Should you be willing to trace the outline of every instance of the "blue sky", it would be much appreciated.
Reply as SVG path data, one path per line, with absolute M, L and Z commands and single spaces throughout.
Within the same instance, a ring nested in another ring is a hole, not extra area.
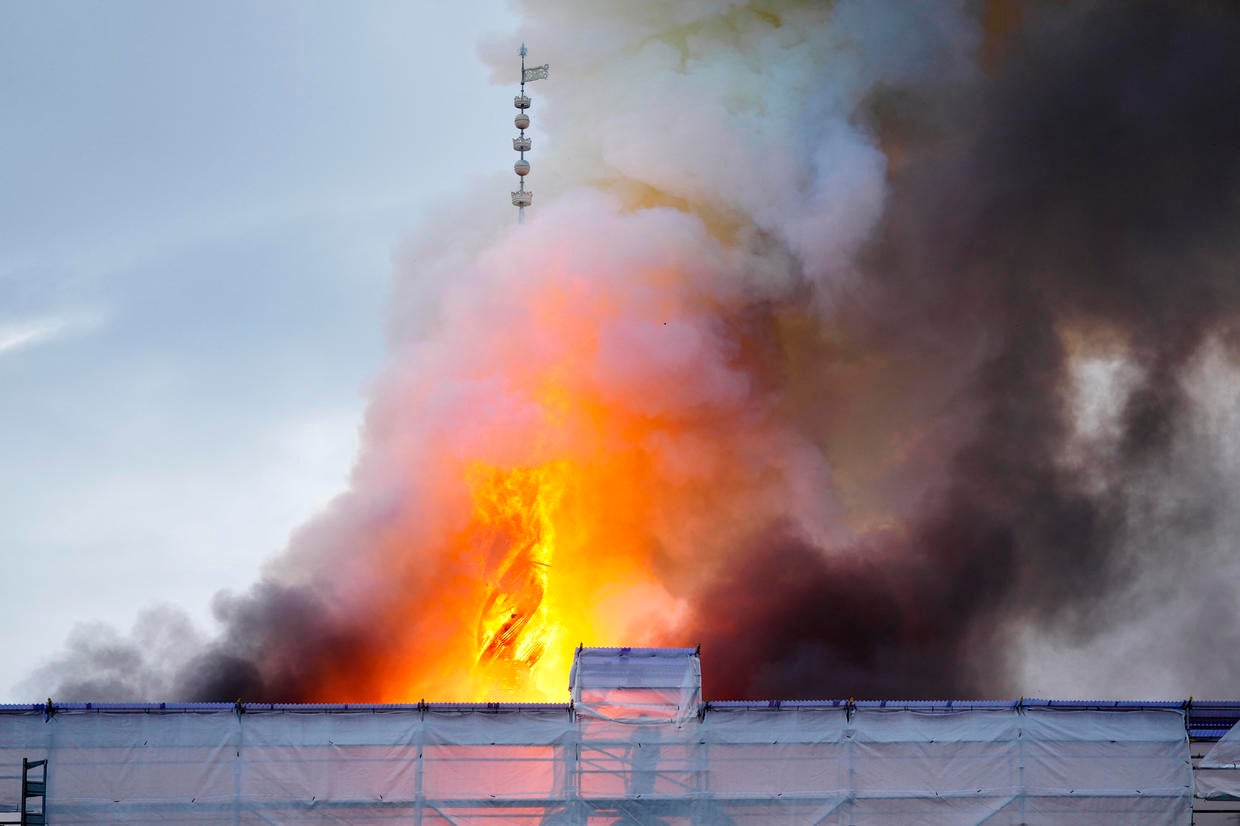
M 54 2 L 0 3 L 0 95 L 5 111 L 0 150 L 0 635 L 7 656 L 0 672 L 0 700 L 28 700 L 16 686 L 82 622 L 105 621 L 125 632 L 141 610 L 161 601 L 180 606 L 206 625 L 211 595 L 222 588 L 244 588 L 296 527 L 343 487 L 356 448 L 367 383 L 380 369 L 392 252 L 444 196 L 511 164 L 511 87 L 492 85 L 475 49 L 480 37 L 511 31 L 516 20 L 502 3 L 330 2 Z

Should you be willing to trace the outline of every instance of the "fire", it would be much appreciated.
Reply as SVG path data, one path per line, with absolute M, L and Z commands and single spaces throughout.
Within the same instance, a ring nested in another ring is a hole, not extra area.
M 438 551 L 422 556 L 421 589 L 403 605 L 378 608 L 384 625 L 408 630 L 398 649 L 364 660 L 381 700 L 567 701 L 567 677 L 575 647 L 654 642 L 659 634 L 670 633 L 680 604 L 659 577 L 655 551 L 659 543 L 652 528 L 675 497 L 658 483 L 658 471 L 645 444 L 665 424 L 649 419 L 634 420 L 616 405 L 605 405 L 580 394 L 540 393 L 546 425 L 526 434 L 530 442 L 546 446 L 523 448 L 511 463 L 471 459 L 443 470 L 446 485 L 460 487 L 463 503 L 457 527 Z M 351 674 L 341 688 L 324 689 L 324 700 L 342 696 L 349 685 L 355 698 L 359 678 Z M 411 557 L 407 546 L 399 543 L 390 551 L 395 559 Z
M 750 386 L 715 305 L 702 301 L 695 284 L 702 273 L 697 247 L 633 265 L 586 245 L 565 242 L 571 231 L 540 239 L 535 224 L 492 262 L 485 296 L 510 296 L 505 278 L 519 281 L 518 297 L 496 305 L 472 299 L 449 305 L 444 327 L 455 334 L 394 386 L 374 426 L 396 434 L 410 430 L 404 417 L 414 417 L 417 435 L 375 455 L 379 478 L 401 480 L 396 490 L 410 497 L 382 515 L 361 553 L 376 560 L 338 575 L 342 612 L 360 605 L 376 635 L 349 644 L 348 664 L 318 677 L 314 700 L 565 701 L 573 652 L 579 646 L 683 644 L 694 583 L 725 562 L 725 548 L 754 516 L 785 501 L 766 463 L 781 450 L 748 404 Z M 643 248 L 653 216 L 637 213 L 621 219 L 608 242 L 627 250 Z M 611 215 L 609 202 L 589 207 Z M 589 227 L 606 219 L 583 217 Z
M 572 654 L 578 645 L 621 644 L 641 633 L 640 624 L 653 614 L 665 619 L 675 615 L 675 602 L 655 576 L 648 525 L 653 513 L 649 464 L 639 448 L 552 459 L 538 465 L 505 467 L 473 462 L 464 472 L 472 509 L 468 527 L 458 539 L 458 551 L 477 586 L 456 609 L 464 614 L 473 631 L 469 644 L 449 657 L 469 661 L 469 691 L 474 699 L 565 701 Z
M 523 688 L 523 676 L 537 665 L 550 646 L 560 642 L 554 608 L 546 599 L 549 580 L 555 573 L 556 528 L 554 518 L 565 484 L 566 464 L 561 462 L 535 468 L 520 468 L 508 471 L 480 465 L 472 466 L 468 475 L 475 505 L 476 542 L 483 562 L 487 594 L 477 621 L 477 662 L 480 669 L 498 676 L 513 691 Z

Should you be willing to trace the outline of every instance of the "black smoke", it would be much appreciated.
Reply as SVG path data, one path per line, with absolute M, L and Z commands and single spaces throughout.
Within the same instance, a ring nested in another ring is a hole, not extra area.
M 1175 576 L 1168 559 L 1217 522 L 1228 502 L 1207 496 L 1170 516 L 1193 523 L 1178 531 L 1164 520 L 1168 542 L 1136 552 L 1125 543 L 1138 490 L 1168 457 L 1189 409 L 1181 378 L 1209 338 L 1229 335 L 1240 313 L 1240 9 L 1223 3 L 1108 2 L 1031 4 L 1004 62 L 974 88 L 950 90 L 950 98 L 875 105 L 895 132 L 918 135 L 922 144 L 903 147 L 882 229 L 862 262 L 863 278 L 836 318 L 858 349 L 887 370 L 881 393 L 901 395 L 924 417 L 926 440 L 945 432 L 949 453 L 936 484 L 921 492 L 908 520 L 845 549 L 817 547 L 786 523 L 750 539 L 739 560 L 712 578 L 694 597 L 708 694 L 713 697 L 996 697 L 1021 693 L 1012 674 L 1013 639 L 1024 626 L 1037 625 L 1076 645 L 1142 609 L 1142 604 L 1118 604 L 1144 570 Z M 1072 415 L 1067 403 L 1069 329 L 1094 330 L 1122 343 L 1142 372 L 1119 416 L 1117 446 L 1100 467 L 1064 462 Z M 1237 624 L 1234 596 L 1216 593 L 1216 619 L 1228 628 Z

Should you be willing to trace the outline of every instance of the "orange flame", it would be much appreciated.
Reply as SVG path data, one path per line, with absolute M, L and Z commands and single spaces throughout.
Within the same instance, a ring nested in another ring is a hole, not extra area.
M 450 369 L 413 376 L 391 393 L 392 404 L 380 411 L 394 422 L 448 387 L 469 400 L 428 406 L 438 412 L 409 441 L 383 440 L 382 473 L 416 480 L 414 501 L 378 526 L 360 552 L 378 559 L 340 576 L 340 611 L 350 613 L 359 602 L 376 633 L 349 655 L 347 665 L 317 676 L 316 700 L 566 701 L 573 650 L 582 645 L 693 644 L 677 635 L 687 625 L 694 578 L 723 563 L 725 548 L 759 508 L 770 510 L 784 499 L 767 459 L 780 451 L 758 415 L 738 415 L 750 393 L 730 340 L 717 326 L 717 309 L 703 304 L 690 279 L 671 265 L 585 274 L 609 262 L 583 247 L 531 243 L 529 265 L 506 263 L 502 274 L 520 274 L 519 300 L 504 304 L 502 325 L 486 303 L 462 303 L 450 321 L 461 337 Z M 640 215 L 619 227 L 644 239 Z
M 659 580 L 652 554 L 658 483 L 644 444 L 651 421 L 637 427 L 614 407 L 596 406 L 577 398 L 571 414 L 558 407 L 557 439 L 572 431 L 575 435 L 556 446 L 556 456 L 539 464 L 504 466 L 474 460 L 461 465 L 456 478 L 466 493 L 468 510 L 460 530 L 447 537 L 448 546 L 435 553 L 419 553 L 424 584 L 399 607 L 378 607 L 383 625 L 412 629 L 397 649 L 358 659 L 367 676 L 347 675 L 341 686 L 322 686 L 322 698 L 355 697 L 368 681 L 383 700 L 565 701 L 573 653 L 578 645 L 648 644 L 669 630 L 680 604 Z M 408 557 L 408 545 L 396 544 L 389 553 L 394 557 Z
M 545 598 L 555 562 L 555 533 L 554 512 L 562 496 L 565 471 L 564 462 L 540 467 L 505 471 L 480 465 L 472 466 L 469 475 L 475 506 L 475 521 L 478 532 L 477 543 L 484 562 L 488 594 L 480 612 L 477 631 L 477 661 L 480 668 L 498 676 L 513 693 L 525 688 L 523 676 L 537 665 L 549 646 L 557 642 L 554 612 Z
M 649 511 L 638 450 L 626 457 L 612 455 L 607 463 L 559 459 L 532 467 L 501 468 L 475 463 L 466 472 L 473 508 L 470 524 L 461 540 L 463 553 L 473 557 L 475 576 L 483 587 L 473 595 L 475 632 L 473 649 L 458 654 L 473 660 L 469 680 L 476 699 L 565 700 L 572 655 L 578 644 L 623 644 L 651 612 L 665 619 L 675 614 L 675 602 L 653 575 L 648 538 L 641 527 Z

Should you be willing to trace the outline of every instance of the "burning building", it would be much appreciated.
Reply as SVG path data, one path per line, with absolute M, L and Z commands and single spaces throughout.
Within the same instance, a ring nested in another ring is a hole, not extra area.
M 522 32 L 558 70 L 538 109 L 553 136 L 539 165 L 539 205 L 518 229 L 502 203 L 491 212 L 474 200 L 429 221 L 398 259 L 387 369 L 376 383 L 350 488 L 299 532 L 248 592 L 217 597 L 218 634 L 191 640 L 161 614 L 128 639 L 82 635 L 33 682 L 40 694 L 75 700 L 247 701 L 244 716 L 211 706 L 126 714 L 63 705 L 40 733 L 71 725 L 194 727 L 226 720 L 236 738 L 260 720 L 315 721 L 324 738 L 358 714 L 417 721 L 487 721 L 486 709 L 430 706 L 313 711 L 252 703 L 416 703 L 419 699 L 506 702 L 559 699 L 574 645 L 704 643 L 706 696 L 747 702 L 753 698 L 1019 696 L 1023 693 L 1226 696 L 1240 673 L 1226 646 L 1179 645 L 1204 633 L 1240 639 L 1235 597 L 1240 376 L 1236 363 L 1240 205 L 1240 15 L 1226 2 L 747 2 L 565 4 L 529 0 Z M 744 719 L 853 721 L 896 719 L 864 704 L 770 711 L 717 704 L 661 733 Z M 580 709 L 546 709 L 565 742 L 582 737 Z M 967 709 L 988 719 L 1029 720 L 1024 705 Z M 486 48 L 506 81 L 516 40 Z M 542 719 L 543 711 L 504 706 L 494 720 Z M 243 749 L 211 771 L 235 773 Z M 569 754 L 542 742 L 550 767 Z
M 877 702 L 825 701 L 702 702 L 700 663 L 695 649 L 579 649 L 574 657 L 569 704 L 278 705 L 274 704 L 82 704 L 0 708 L 0 766 L 21 766 L 23 758 L 47 760 L 45 799 L 38 808 L 55 824 L 324 824 L 328 823 L 523 824 L 617 824 L 730 826 L 736 824 L 1142 824 L 1212 823 L 1202 800 L 1194 821 L 1194 782 L 1201 796 L 1226 797 L 1240 794 L 1231 735 L 1225 735 L 1195 773 L 1189 743 L 1215 740 L 1240 718 L 1240 703 Z
M 49 823 L 790 823 L 1189 824 L 1202 799 L 1235 796 L 1234 703 L 949 701 L 928 698 L 1021 696 L 1031 684 L 1065 694 L 1229 695 L 1236 685 L 1237 579 L 1240 283 L 1240 13 L 1228 2 L 802 2 L 778 0 L 590 4 L 527 0 L 522 32 L 558 69 L 538 109 L 554 137 L 539 168 L 539 205 L 522 225 L 472 199 L 431 219 L 398 259 L 387 369 L 376 383 L 350 488 L 297 534 L 249 592 L 218 596 L 214 638 L 153 614 L 130 639 L 82 634 L 32 684 L 68 702 L 0 708 L 0 765 L 45 760 Z M 531 102 L 521 90 L 513 204 L 525 214 Z M 515 42 L 485 47 L 505 80 Z M 653 647 L 701 640 L 706 667 L 692 650 Z M 571 667 L 572 703 L 526 704 L 560 698 Z M 126 706 L 97 700 L 183 700 Z

